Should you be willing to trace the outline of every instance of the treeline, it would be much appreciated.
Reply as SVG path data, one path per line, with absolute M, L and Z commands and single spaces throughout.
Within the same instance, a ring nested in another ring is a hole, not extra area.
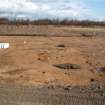
M 16 20 L 10 20 L 6 18 L 0 18 L 0 25 L 4 24 L 7 25 L 5 24 L 10 25 L 30 25 L 28 24 L 37 25 L 64 25 L 79 26 L 105 26 L 105 21 L 97 21 L 83 20 L 82 21 L 78 20 L 71 20 L 63 19 L 65 20 L 53 19 L 46 19 L 32 20 L 34 21 L 28 20 L 21 20 L 23 19 L 20 20 L 16 19 L 18 20 L 14 19 Z

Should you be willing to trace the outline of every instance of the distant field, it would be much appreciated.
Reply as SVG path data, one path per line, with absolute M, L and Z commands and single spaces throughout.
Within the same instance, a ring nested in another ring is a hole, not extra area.
M 97 35 L 101 35 L 104 36 L 105 34 L 105 28 L 100 27 L 92 28 L 86 28 L 76 27 L 66 26 L 62 26 L 46 25 L 16 25 L 18 26 L 14 25 L 0 25 L 0 35 L 8 35 L 13 36 L 17 35 L 20 36 L 20 35 L 25 36 L 29 36 L 33 35 L 33 36 L 37 35 L 46 36 L 81 36 L 83 34 L 89 34 L 93 35 L 93 34 Z

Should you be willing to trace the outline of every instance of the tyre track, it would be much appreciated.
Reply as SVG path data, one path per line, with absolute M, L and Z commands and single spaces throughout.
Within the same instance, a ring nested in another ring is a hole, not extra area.
M 86 92 L 87 93 L 82 93 L 78 91 L 73 90 L 73 89 L 69 91 L 67 91 L 56 89 L 55 90 L 53 89 L 42 88 L 38 89 L 33 87 L 31 88 L 32 87 L 27 88 L 25 87 L 21 87 L 1 86 L 0 89 L 0 105 L 105 105 L 105 101 L 104 97 L 94 96 L 96 95 L 91 96 Z

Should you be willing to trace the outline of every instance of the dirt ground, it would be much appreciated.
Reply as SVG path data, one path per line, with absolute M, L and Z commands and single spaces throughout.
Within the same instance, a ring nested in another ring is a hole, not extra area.
M 5 36 L 0 36 L 0 42 L 6 42 L 10 43 L 10 48 L 8 49 L 0 49 L 0 83 L 3 84 L 8 84 L 6 83 L 13 84 L 32 85 L 36 86 L 45 85 L 58 85 L 69 86 L 67 85 L 77 86 L 86 85 L 94 83 L 105 83 L 105 74 L 99 70 L 101 67 L 105 67 L 105 37 L 74 37 L 46 37 L 42 36 L 42 37 L 35 36 L 37 37 L 31 36 L 19 36 L 21 37 L 15 36 L 9 36 L 11 37 Z M 71 69 L 67 70 L 58 68 L 53 65 L 58 64 L 64 64 L 62 63 L 78 64 L 80 67 L 80 69 Z M 58 46 L 62 44 L 65 46 Z
M 102 94 L 99 95 L 100 92 L 101 94 L 101 90 L 97 90 L 97 86 L 94 87 L 96 88 L 91 90 L 86 87 L 81 88 L 82 90 L 81 92 L 80 89 L 75 87 L 75 88 L 68 90 L 65 89 L 65 90 L 61 87 L 57 87 L 53 88 L 43 87 L 39 88 L 32 86 L 24 86 L 4 85 L 0 85 L 0 105 L 105 105 L 105 97 L 102 97 Z M 98 92 L 93 92 L 96 91 Z
M 75 28 L 76 27 L 46 26 L 0 26 L 0 43 L 4 42 L 5 43 L 10 43 L 10 48 L 6 49 L 0 49 L 0 105 L 105 105 L 105 35 L 105 29 L 97 27 L 98 28 L 83 28 L 79 27 Z M 59 65 L 66 64 L 66 69 L 64 69 L 64 65 L 59 67 L 54 65 Z M 69 65 L 73 65 L 72 67 Z

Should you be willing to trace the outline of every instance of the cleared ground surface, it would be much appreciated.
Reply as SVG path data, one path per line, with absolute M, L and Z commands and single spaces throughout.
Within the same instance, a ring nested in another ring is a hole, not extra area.
M 86 85 L 91 83 L 92 82 L 98 82 L 105 83 L 105 74 L 99 70 L 98 69 L 105 66 L 105 37 L 92 37 L 94 38 L 88 37 L 38 37 L 10 37 L 6 36 L 4 37 L 0 37 L 0 41 L 3 42 L 9 42 L 10 44 L 10 48 L 8 49 L 1 49 L 0 52 L 0 82 L 3 83 L 8 83 L 30 85 L 41 85 L 45 84 L 62 85 Z M 52 65 L 57 64 L 61 64 L 63 63 L 67 63 L 76 64 L 80 65 L 81 69 L 76 69 L 65 70 L 57 68 Z M 65 47 L 59 47 L 60 43 L 65 45 Z
M 104 33 L 104 29 L 75 29 L 75 28 L 71 30 L 66 27 L 60 27 L 60 30 L 66 30 L 71 37 L 60 37 L 30 36 L 0 36 L 0 42 L 10 43 L 10 49 L 0 49 L 0 101 L 0 105 L 105 105 L 105 99 L 104 101 L 105 95 L 105 81 L 105 38 L 102 34 Z M 77 69 L 63 69 L 55 67 L 54 65 L 59 64 L 66 64 L 74 64 L 80 67 Z M 103 84 L 101 85 L 88 88 L 86 86 L 83 90 L 81 86 L 91 85 L 89 84 Z M 73 36 L 74 33 L 80 34 L 80 36 Z M 76 89 L 74 89 L 73 86 L 80 86 Z M 45 29 L 52 30 L 48 28 L 40 29 L 43 30 Z M 62 32 L 57 30 L 57 33 Z M 91 35 L 90 31 L 92 31 L 92 37 Z M 72 30 L 73 34 L 70 34 Z M 97 32 L 100 33 L 97 36 Z M 18 35 L 23 35 L 22 33 Z M 37 88 L 41 86 L 42 88 Z M 41 33 L 43 32 L 45 31 L 41 31 Z

